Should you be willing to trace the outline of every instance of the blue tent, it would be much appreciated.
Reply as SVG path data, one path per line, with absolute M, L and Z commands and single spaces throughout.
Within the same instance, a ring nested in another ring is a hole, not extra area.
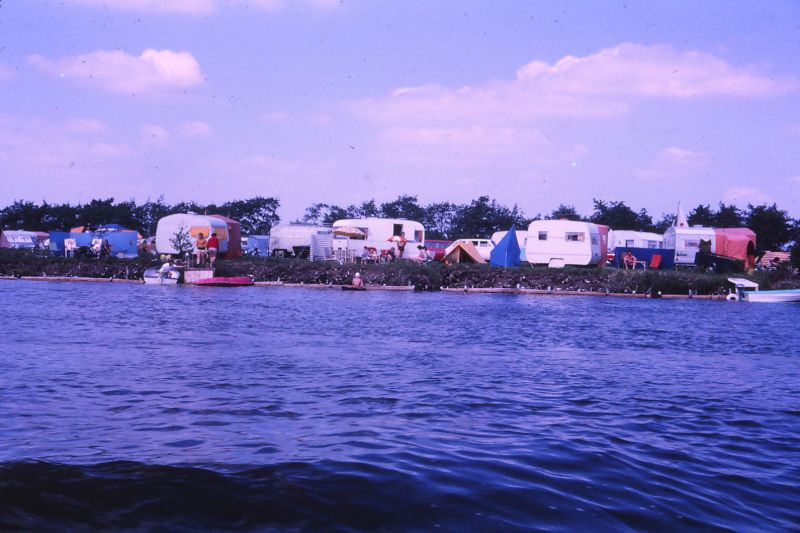
M 491 266 L 506 267 L 518 267 L 520 264 L 520 248 L 517 239 L 515 227 L 513 224 L 506 234 L 494 248 L 491 252 L 490 259 Z

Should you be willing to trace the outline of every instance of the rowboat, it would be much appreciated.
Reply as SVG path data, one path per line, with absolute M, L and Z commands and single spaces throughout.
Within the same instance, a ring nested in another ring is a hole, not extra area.
M 199 280 L 193 283 L 197 286 L 226 287 L 252 286 L 254 283 L 252 278 L 245 276 L 241 276 L 237 277 L 213 277 Z
M 734 286 L 736 290 L 727 297 L 732 301 L 741 301 L 765 303 L 779 303 L 800 302 L 800 289 L 766 290 L 759 290 L 759 284 L 743 278 L 727 278 Z

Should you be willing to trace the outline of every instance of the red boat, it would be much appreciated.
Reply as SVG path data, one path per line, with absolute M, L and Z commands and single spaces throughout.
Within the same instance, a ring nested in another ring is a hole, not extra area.
M 243 276 L 238 277 L 212 277 L 196 281 L 193 285 L 200 286 L 227 287 L 250 286 L 254 284 L 253 280 L 249 277 Z

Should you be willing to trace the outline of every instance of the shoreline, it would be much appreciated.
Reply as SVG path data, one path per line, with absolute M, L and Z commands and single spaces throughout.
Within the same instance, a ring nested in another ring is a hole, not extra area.
M 337 289 L 349 283 L 358 271 L 369 290 L 499 294 L 574 296 L 606 296 L 630 298 L 675 299 L 724 299 L 731 288 L 727 275 L 685 270 L 674 271 L 644 270 L 629 271 L 610 268 L 570 267 L 555 269 L 525 264 L 515 268 L 497 268 L 486 265 L 459 264 L 448 266 L 439 263 L 423 264 L 407 261 L 384 264 L 345 264 L 273 258 L 242 258 L 233 260 L 219 260 L 216 265 L 216 275 L 222 277 L 250 276 L 258 287 Z M 0 250 L 0 279 L 14 280 L 143 284 L 144 270 L 162 265 L 158 258 L 144 257 L 128 260 L 110 258 L 96 259 L 79 259 L 36 255 Z M 762 272 L 747 277 L 758 283 L 762 290 L 800 288 L 800 276 L 785 272 Z
M 655 297 L 647 293 L 628 293 L 564 290 L 531 289 L 507 287 L 467 287 L 463 288 L 443 287 L 436 291 L 453 294 L 498 294 L 544 296 L 572 296 L 651 299 L 687 299 L 725 301 L 726 295 L 722 294 L 698 295 L 663 294 Z M 140 285 L 144 285 L 144 280 L 109 278 L 75 277 L 64 276 L 0 276 L 0 281 L 72 282 L 77 283 L 120 283 Z M 346 285 L 339 284 L 289 283 L 273 281 L 253 282 L 253 287 L 268 288 L 296 288 L 332 290 L 341 289 Z M 412 286 L 384 285 L 367 285 L 364 290 L 371 291 L 419 292 Z

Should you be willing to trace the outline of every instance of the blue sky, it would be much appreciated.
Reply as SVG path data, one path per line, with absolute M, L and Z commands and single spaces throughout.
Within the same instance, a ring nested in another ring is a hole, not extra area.
M 279 196 L 284 219 L 296 218 L 312 202 L 354 203 L 371 197 L 383 202 L 402 194 L 416 194 L 422 201 L 467 201 L 485 193 L 534 215 L 567 202 L 588 213 L 593 199 L 621 200 L 656 215 L 674 211 L 675 204 L 773 202 L 800 216 L 800 4 L 793 2 L 444 2 L 332 0 L 5 0 L 0 7 L 0 205 L 16 199 L 80 202 L 95 197 L 144 200 L 164 194 L 167 200 L 223 201 L 257 195 Z

